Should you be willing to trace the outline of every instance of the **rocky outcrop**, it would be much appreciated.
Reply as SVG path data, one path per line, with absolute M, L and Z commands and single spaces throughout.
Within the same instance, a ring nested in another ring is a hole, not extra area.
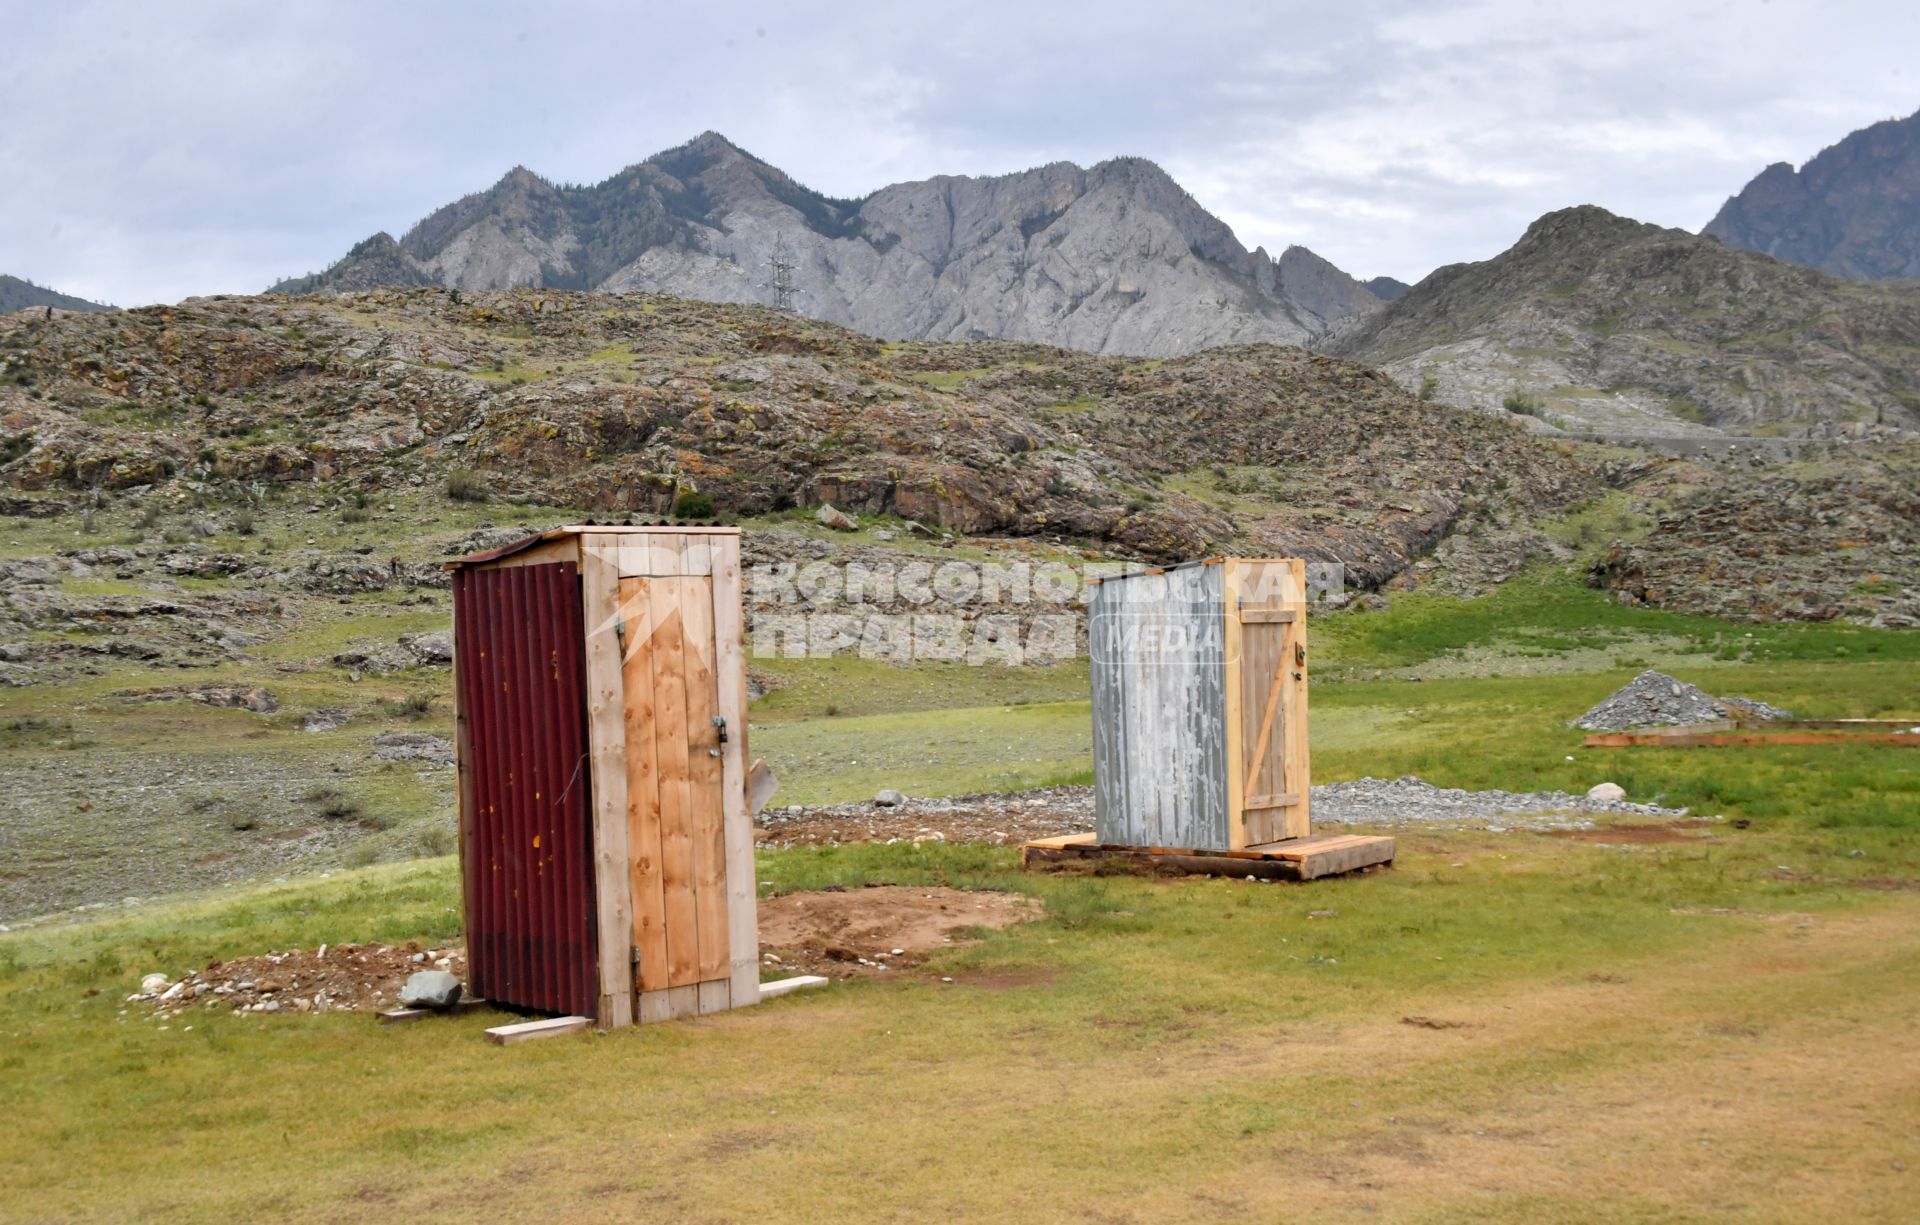
M 1727 202 L 1702 232 L 1728 244 L 1852 280 L 1920 279 L 1920 114 L 1884 121 L 1853 133 L 1797 169 L 1786 163 L 1770 165 Z
M 1544 215 L 1511 249 L 1488 261 L 1443 267 L 1375 315 L 1356 320 L 1327 344 L 1333 351 L 1381 365 L 1422 398 L 1530 418 L 1536 426 L 1606 434 L 1683 434 L 1727 431 L 1800 432 L 1837 423 L 1920 429 L 1920 285 L 1853 286 L 1700 236 L 1631 221 L 1590 205 Z
M 1658 510 L 1653 530 L 1635 540 L 1615 542 L 1591 571 L 1592 583 L 1611 589 L 1622 602 L 1673 608 L 1741 621 L 1844 620 L 1908 628 L 1920 623 L 1920 445 L 1910 441 L 1861 451 L 1852 449 L 1778 468 L 1667 466 L 1634 483 L 1629 492 L 1638 502 Z
M 1262 250 L 1249 251 L 1160 168 L 1140 158 L 1120 158 L 1088 168 L 1062 162 L 999 177 L 946 176 L 887 187 L 859 201 L 820 196 L 712 132 L 589 187 L 560 187 L 518 167 L 492 188 L 437 211 L 396 242 L 383 233 L 366 240 L 326 272 L 276 285 L 279 292 L 354 291 L 381 285 L 433 284 L 466 290 L 523 286 L 655 292 L 719 302 L 777 304 L 775 264 L 798 312 L 890 340 L 1023 340 L 1096 352 L 1165 357 L 1236 342 L 1302 343 L 1337 322 L 1378 308 L 1381 300 L 1355 280 L 1302 247 L 1289 248 L 1276 262 Z

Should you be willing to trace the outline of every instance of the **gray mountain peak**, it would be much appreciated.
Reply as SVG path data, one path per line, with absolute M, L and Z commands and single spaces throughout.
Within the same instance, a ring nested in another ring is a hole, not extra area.
M 1304 248 L 1289 248 L 1276 262 L 1262 250 L 1249 251 L 1164 170 L 1144 157 L 1117 157 L 1086 168 L 1065 161 L 996 176 L 943 176 L 889 186 L 859 200 L 828 198 L 710 130 L 591 186 L 560 186 L 517 166 L 492 187 L 437 210 L 395 242 L 383 234 L 362 243 L 324 273 L 276 285 L 275 291 L 301 293 L 367 288 L 371 284 L 432 284 L 472 289 L 524 286 L 660 292 L 720 302 L 774 302 L 772 263 L 789 263 L 795 310 L 887 339 L 1016 339 L 1102 352 L 1169 356 L 1234 342 L 1305 343 L 1339 321 L 1378 309 L 1382 302 L 1363 285 Z

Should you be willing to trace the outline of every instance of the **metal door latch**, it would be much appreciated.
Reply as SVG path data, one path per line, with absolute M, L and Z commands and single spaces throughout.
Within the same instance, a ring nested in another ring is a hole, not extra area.
M 717 730 L 717 744 L 723 746 L 728 742 L 727 722 L 724 716 L 714 715 L 711 720 L 712 724 Z M 708 749 L 709 755 L 716 758 L 722 756 L 722 749 L 718 747 L 713 747 Z

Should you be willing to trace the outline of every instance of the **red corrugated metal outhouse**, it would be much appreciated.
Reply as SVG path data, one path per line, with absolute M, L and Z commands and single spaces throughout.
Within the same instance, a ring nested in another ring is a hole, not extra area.
M 749 805 L 740 539 L 734 527 L 568 526 L 453 562 L 460 846 L 471 992 L 502 1004 L 593 1017 L 602 1028 L 738 1007 L 760 999 L 752 820 Z

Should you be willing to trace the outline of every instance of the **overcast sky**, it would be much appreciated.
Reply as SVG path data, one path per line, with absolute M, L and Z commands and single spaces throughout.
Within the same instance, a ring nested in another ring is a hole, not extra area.
M 710 128 L 828 194 L 857 197 L 892 181 L 1138 154 L 1159 162 L 1250 246 L 1306 245 L 1356 275 L 1417 279 L 1438 265 L 1497 254 L 1539 213 L 1580 202 L 1694 230 L 1767 162 L 1802 162 L 1858 126 L 1920 110 L 1920 7 L 1910 3 L 1616 1 L 1573 14 L 1557 3 L 1208 3 L 761 4 L 722 0 L 693 4 L 34 3 L 10 0 L 0 15 L 0 271 L 125 305 L 224 291 L 257 292 L 276 278 L 320 268 L 376 229 L 394 232 L 521 163 L 557 181 L 593 181 Z

